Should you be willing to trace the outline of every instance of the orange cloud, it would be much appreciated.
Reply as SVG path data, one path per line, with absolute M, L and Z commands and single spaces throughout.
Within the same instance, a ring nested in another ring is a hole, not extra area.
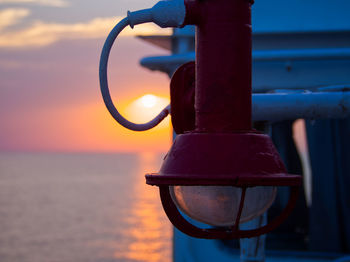
M 6 9 L 0 10 L 0 32 L 5 29 L 15 24 L 19 23 L 22 19 L 30 14 L 30 10 L 22 8 L 10 8 Z

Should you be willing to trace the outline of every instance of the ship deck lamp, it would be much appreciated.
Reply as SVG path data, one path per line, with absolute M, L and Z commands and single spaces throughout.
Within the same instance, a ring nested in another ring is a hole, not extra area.
M 115 39 L 122 29 L 127 25 L 133 26 L 145 22 L 154 22 L 163 27 L 172 26 L 196 25 L 196 61 L 181 66 L 173 75 L 170 86 L 171 96 L 171 115 L 174 129 L 178 135 L 166 157 L 159 172 L 145 175 L 147 184 L 159 187 L 163 207 L 170 221 L 181 231 L 193 237 L 212 239 L 227 239 L 252 237 L 267 233 L 275 228 L 287 218 L 295 205 L 301 180 L 301 176 L 288 174 L 277 151 L 269 137 L 252 129 L 251 106 L 251 6 L 252 2 L 248 0 L 175 0 L 173 1 L 161 1 L 152 8 L 131 13 L 114 28 L 108 37 L 102 52 L 100 66 L 100 82 L 102 94 L 108 109 L 114 118 L 125 127 L 137 131 L 147 130 L 160 122 L 169 112 L 169 107 L 165 108 L 157 117 L 148 123 L 139 125 L 130 122 L 122 117 L 112 103 L 107 84 L 107 65 L 109 53 Z M 291 188 L 289 201 L 280 215 L 263 227 L 247 230 L 241 230 L 239 225 L 263 214 L 273 204 L 278 186 L 287 186 Z M 211 228 L 200 228 L 190 223 L 182 216 L 181 211 L 196 220 L 211 226 Z
M 181 231 L 193 237 L 211 239 L 222 239 L 243 238 L 257 236 L 268 232 L 274 229 L 286 219 L 295 205 L 301 180 L 301 176 L 288 174 L 280 157 L 269 136 L 260 133 L 252 129 L 236 129 L 247 120 L 238 116 L 233 122 L 230 116 L 231 111 L 226 109 L 220 112 L 207 111 L 200 116 L 193 107 L 194 95 L 203 99 L 212 100 L 195 91 L 195 63 L 191 62 L 180 67 L 172 77 L 170 88 L 171 92 L 171 114 L 174 130 L 178 133 L 170 150 L 165 157 L 160 172 L 146 175 L 146 184 L 159 187 L 162 204 L 167 215 L 172 224 Z M 289 201 L 280 215 L 268 224 L 260 228 L 248 230 L 239 230 L 239 224 L 253 219 L 263 214 L 273 203 L 279 186 L 291 186 Z M 204 229 L 191 224 L 183 217 L 182 213 L 197 221 L 213 226 L 212 228 Z M 205 125 L 194 121 L 200 118 Z M 220 123 L 211 124 L 221 117 Z

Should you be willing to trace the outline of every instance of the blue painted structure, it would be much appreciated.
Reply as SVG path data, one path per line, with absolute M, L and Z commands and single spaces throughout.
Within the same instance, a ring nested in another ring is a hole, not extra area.
M 332 90 L 329 86 L 349 87 L 350 81 L 350 0 L 295 0 L 287 1 L 265 0 L 256 0 L 253 9 L 253 89 L 255 93 L 275 92 L 277 96 L 282 93 L 277 91 L 283 89 L 287 97 L 274 98 L 262 103 L 266 110 L 272 110 L 277 103 L 281 104 L 280 108 L 288 102 L 294 103 L 293 96 L 314 95 L 309 101 L 320 103 L 318 109 L 325 108 L 325 113 L 329 112 L 328 118 L 332 118 L 330 107 L 336 111 L 338 102 L 326 108 L 333 100 L 336 93 L 295 93 L 294 90 L 304 90 L 316 92 L 324 90 Z M 300 197 L 297 207 L 290 219 L 278 230 L 268 235 L 266 245 L 266 261 L 350 261 L 346 256 L 350 253 L 350 191 L 346 189 L 350 188 L 350 118 L 338 119 L 306 120 L 306 129 L 312 175 L 312 204 L 307 206 L 304 196 Z M 240 254 L 237 241 L 202 240 L 190 238 L 175 229 L 174 238 L 174 262 L 197 261 L 239 261 Z M 142 65 L 154 70 L 159 70 L 171 75 L 178 66 L 188 61 L 194 60 L 193 28 L 188 27 L 182 30 L 176 30 L 173 37 L 142 37 L 172 51 L 172 55 L 159 57 L 149 57 L 141 60 Z M 293 117 L 280 112 L 271 112 L 270 122 L 257 123 L 257 128 L 265 129 L 269 131 L 290 172 L 302 173 L 301 162 L 294 144 L 292 131 Z M 285 195 L 289 192 L 281 191 L 279 196 L 270 213 L 278 212 L 285 201 Z M 310 110 L 293 116 L 297 118 L 309 118 Z M 348 97 L 347 89 L 332 88 Z M 304 104 L 299 103 L 299 111 Z M 323 96 L 323 100 L 314 98 Z M 259 117 L 254 120 L 265 120 Z M 257 94 L 254 99 L 260 99 Z M 339 99 L 345 102 L 349 100 Z

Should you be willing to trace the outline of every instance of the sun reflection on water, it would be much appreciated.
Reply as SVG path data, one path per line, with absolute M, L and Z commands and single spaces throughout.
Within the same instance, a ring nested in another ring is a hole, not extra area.
M 162 209 L 157 188 L 148 186 L 145 184 L 144 173 L 152 171 L 160 167 L 160 156 L 155 153 L 148 152 L 139 154 L 140 178 L 133 184 L 133 188 L 131 192 L 135 198 L 132 205 L 130 208 L 130 215 L 127 219 L 127 224 L 130 226 L 124 230 L 123 234 L 125 238 L 130 239 L 129 243 L 124 246 L 125 250 L 119 250 L 115 252 L 114 257 L 120 259 L 131 261 L 164 262 L 171 261 L 172 254 L 171 249 L 172 232 L 170 223 L 167 219 Z

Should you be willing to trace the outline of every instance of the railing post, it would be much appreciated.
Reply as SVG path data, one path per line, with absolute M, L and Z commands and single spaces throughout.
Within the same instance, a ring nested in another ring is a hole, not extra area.
M 261 236 L 250 238 L 244 238 L 240 239 L 240 261 L 243 262 L 264 262 L 265 260 L 265 245 L 266 235 L 261 235 Z M 266 224 L 267 222 L 267 213 L 264 213 L 263 215 L 257 218 L 240 225 L 240 229 L 246 230 L 260 227 Z

